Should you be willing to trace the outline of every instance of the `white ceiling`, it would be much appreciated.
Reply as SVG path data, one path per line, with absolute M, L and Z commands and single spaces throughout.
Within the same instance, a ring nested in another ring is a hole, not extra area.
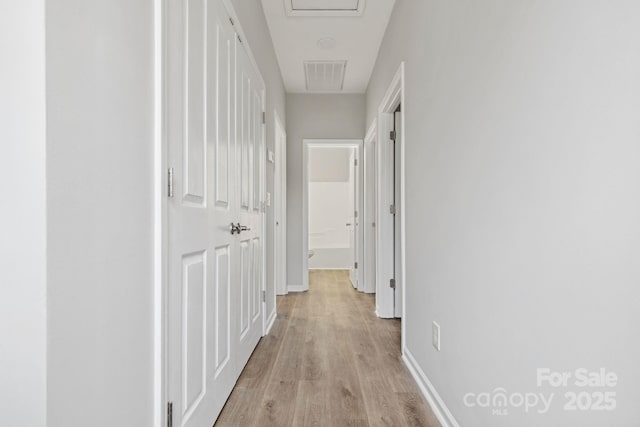
M 394 4 L 394 0 L 261 0 L 274 45 L 287 92 L 294 93 L 308 93 L 305 75 L 305 61 L 347 61 L 341 93 L 365 93 Z M 318 41 L 325 38 L 324 45 L 331 45 L 331 39 L 335 39 L 335 46 L 328 48 L 319 46 Z

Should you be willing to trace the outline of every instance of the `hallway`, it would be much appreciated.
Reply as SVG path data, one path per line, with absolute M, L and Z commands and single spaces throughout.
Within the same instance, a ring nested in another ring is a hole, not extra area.
M 440 426 L 400 358 L 400 321 L 378 319 L 374 312 L 374 296 L 356 292 L 349 282 L 348 272 L 318 270 L 310 272 L 310 290 L 305 293 L 296 293 L 278 298 L 278 316 L 271 333 L 263 338 L 250 359 L 220 416 L 215 426 L 414 426 L 437 427 Z

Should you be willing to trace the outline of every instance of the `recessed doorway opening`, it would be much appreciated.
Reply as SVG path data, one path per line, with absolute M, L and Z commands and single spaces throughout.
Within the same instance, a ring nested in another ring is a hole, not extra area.
M 360 272 L 362 263 L 361 256 L 363 243 L 360 228 L 360 220 L 362 209 L 360 154 L 363 140 L 305 140 L 303 162 L 303 247 L 305 251 L 303 258 L 303 269 L 304 291 L 309 289 L 309 270 L 341 270 L 348 271 L 349 279 L 354 288 L 358 289 L 361 284 Z

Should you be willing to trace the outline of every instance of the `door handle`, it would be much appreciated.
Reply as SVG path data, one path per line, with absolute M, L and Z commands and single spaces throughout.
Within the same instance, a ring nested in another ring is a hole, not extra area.
M 353 224 L 350 223 L 346 223 L 346 226 L 349 227 Z
M 248 227 L 240 224 L 240 223 L 235 224 L 231 222 L 230 227 L 230 232 L 233 236 L 235 234 L 239 234 L 243 231 L 249 231 L 252 229 Z
M 241 232 L 241 230 L 239 228 L 240 223 L 239 225 L 238 223 L 237 227 L 234 223 L 231 223 L 230 226 L 230 231 L 231 235 L 238 234 L 242 233 Z

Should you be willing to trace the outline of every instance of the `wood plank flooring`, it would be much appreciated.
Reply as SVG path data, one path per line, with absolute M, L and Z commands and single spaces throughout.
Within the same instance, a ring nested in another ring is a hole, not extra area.
M 233 426 L 277 427 L 296 426 L 408 426 L 441 427 L 400 358 L 400 321 L 379 319 L 374 315 L 375 303 L 374 296 L 360 293 L 353 289 L 348 277 L 348 272 L 323 270 L 310 272 L 310 288 L 309 292 L 277 297 L 278 317 L 270 334 L 262 339 L 243 372 L 215 425 L 220 427 Z

